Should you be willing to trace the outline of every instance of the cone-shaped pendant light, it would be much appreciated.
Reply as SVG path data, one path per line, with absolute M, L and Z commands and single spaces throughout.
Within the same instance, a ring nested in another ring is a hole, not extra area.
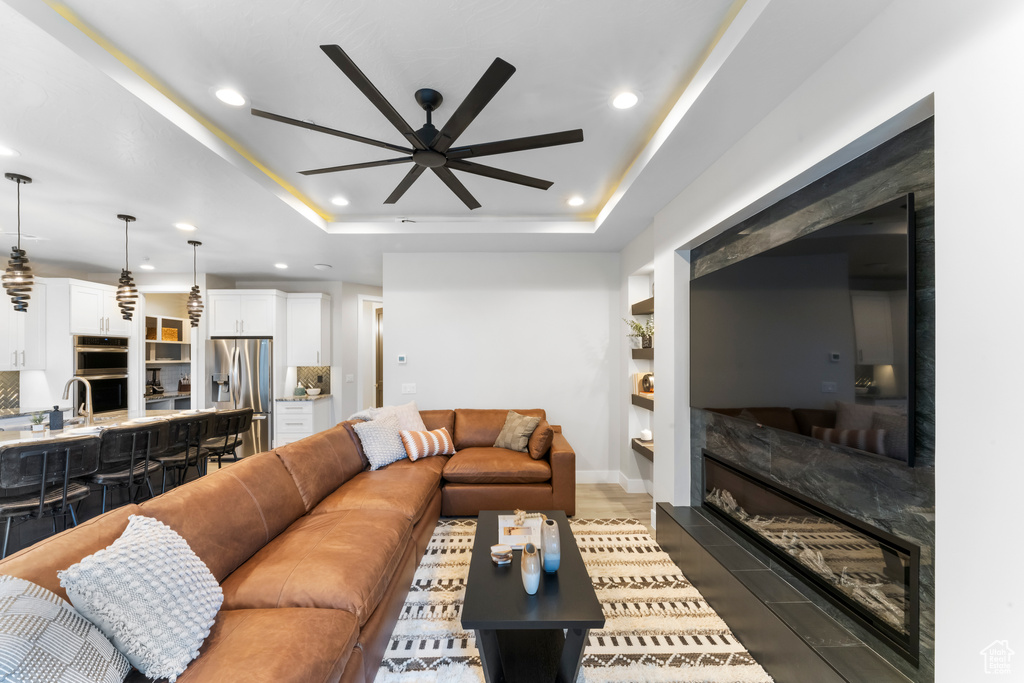
M 128 252 L 128 224 L 136 220 L 134 216 L 118 213 L 117 218 L 125 222 L 125 266 L 122 270 L 116 295 L 117 304 L 122 312 L 122 318 L 131 321 L 138 296 L 138 292 L 128 266 L 129 261 Z
M 201 241 L 189 240 L 188 243 L 194 247 L 194 284 L 190 292 L 187 304 L 187 309 L 190 321 L 191 327 L 197 327 L 203 311 L 203 304 L 197 282 L 197 267 L 196 263 L 197 255 L 197 247 L 202 245 Z
M 5 177 L 17 184 L 17 228 L 18 238 L 17 245 L 13 247 L 8 266 L 2 277 L 2 285 L 11 299 L 15 311 L 27 312 L 30 293 L 33 283 L 33 277 L 25 251 L 20 246 L 21 235 L 20 226 L 20 185 L 31 183 L 32 179 L 24 175 L 13 173 L 5 173 Z

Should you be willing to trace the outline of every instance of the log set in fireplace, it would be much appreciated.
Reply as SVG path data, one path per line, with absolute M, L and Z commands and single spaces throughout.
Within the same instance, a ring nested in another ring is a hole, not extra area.
M 815 501 L 742 467 L 727 462 L 704 450 L 704 507 L 734 527 L 813 588 L 916 665 L 919 654 L 919 616 L 918 571 L 920 551 L 918 546 L 842 513 L 819 501 Z

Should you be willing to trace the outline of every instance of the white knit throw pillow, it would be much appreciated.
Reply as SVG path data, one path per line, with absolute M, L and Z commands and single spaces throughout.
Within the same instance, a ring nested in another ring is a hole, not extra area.
M 156 679 L 165 677 L 172 683 L 199 654 L 199 649 L 209 633 L 223 600 L 222 590 L 211 572 L 180 535 L 158 520 L 133 514 L 125 531 L 114 543 L 58 573 L 61 583 L 75 607 L 113 641 L 118 650 L 147 677 Z
M 370 470 L 376 470 L 406 457 L 407 453 L 401 437 L 398 421 L 394 415 L 388 414 L 368 422 L 357 423 L 352 426 L 359 437 L 365 455 L 371 466 Z
M 410 401 L 409 403 L 396 406 L 388 406 L 370 409 L 371 419 L 376 420 L 386 415 L 393 415 L 398 419 L 399 430 L 416 431 L 427 431 L 426 427 L 421 417 L 415 401 Z

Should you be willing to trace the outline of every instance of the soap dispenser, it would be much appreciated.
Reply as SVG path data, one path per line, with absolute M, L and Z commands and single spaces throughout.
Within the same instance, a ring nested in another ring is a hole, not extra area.
M 59 408 L 59 406 L 55 405 L 53 410 L 49 412 L 49 428 L 51 431 L 58 430 L 62 430 L 64 425 L 63 413 Z

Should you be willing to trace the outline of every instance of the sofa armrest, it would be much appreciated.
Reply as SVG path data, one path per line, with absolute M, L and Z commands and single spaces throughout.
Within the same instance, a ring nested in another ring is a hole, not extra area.
M 552 486 L 553 509 L 559 509 L 564 510 L 567 516 L 573 516 L 575 512 L 575 487 L 576 483 L 575 470 L 575 452 L 562 433 L 560 426 L 552 425 L 553 437 L 549 455 L 552 474 L 551 482 Z

